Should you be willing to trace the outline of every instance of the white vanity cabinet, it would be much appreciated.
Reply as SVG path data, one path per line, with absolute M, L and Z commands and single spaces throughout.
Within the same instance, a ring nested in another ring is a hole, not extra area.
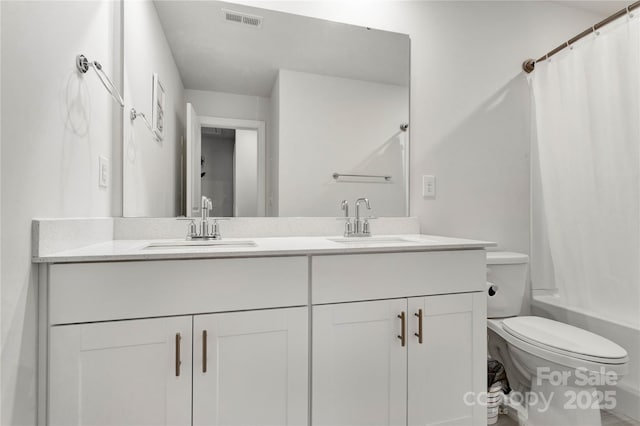
M 299 425 L 308 423 L 308 257 L 298 256 L 275 258 L 209 259 L 175 261 L 56 264 L 41 267 L 41 362 L 39 423 L 51 425 L 213 425 L 258 424 Z
M 360 251 L 350 248 L 332 252 L 296 249 L 277 255 L 174 259 L 133 259 L 44 263 L 39 268 L 39 425 L 99 424 L 110 425 L 480 425 L 486 422 L 486 409 L 465 404 L 465 393 L 486 391 L 485 251 L 480 244 L 469 249 L 431 250 Z
M 312 408 L 312 425 L 406 425 L 407 387 L 407 353 L 396 336 L 400 334 L 400 321 L 396 316 L 406 309 L 406 299 L 400 299 L 313 306 L 313 321 Z
M 308 309 L 303 307 L 194 316 L 193 425 L 305 425 L 308 421 Z
M 407 379 L 408 392 L 407 421 L 408 425 L 486 425 L 486 409 L 479 405 L 468 405 L 475 400 L 466 394 L 473 392 L 477 395 L 486 390 L 486 296 L 484 292 L 465 293 L 412 298 L 408 299 L 407 353 L 409 365 Z M 420 333 L 420 313 L 422 317 L 422 333 Z
M 448 252 L 330 256 L 313 258 L 313 297 L 312 418 L 315 425 L 486 425 L 486 412 L 483 407 L 467 405 L 465 399 L 466 392 L 482 392 L 486 390 L 486 299 L 483 291 L 484 251 Z M 441 294 L 446 286 L 456 294 Z
M 301 425 L 307 423 L 308 399 L 308 368 L 307 307 L 300 307 L 178 317 L 57 326 L 52 328 L 50 356 L 50 425 L 258 425 Z M 192 321 L 195 334 L 192 346 Z M 193 424 L 191 415 L 193 400 Z
M 191 317 L 172 317 L 87 324 L 53 326 L 50 333 L 49 390 L 49 425 L 186 425 L 191 423 Z

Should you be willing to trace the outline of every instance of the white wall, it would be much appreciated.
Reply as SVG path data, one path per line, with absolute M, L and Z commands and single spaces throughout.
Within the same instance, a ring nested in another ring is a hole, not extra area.
M 155 7 L 151 1 L 124 1 L 124 39 L 125 43 L 124 58 L 125 99 L 127 116 L 124 123 L 123 168 L 123 211 L 125 216 L 176 216 L 180 214 L 181 208 L 183 138 L 185 134 L 186 116 L 186 106 L 184 89 L 181 78 L 159 20 Z M 128 119 L 128 111 L 132 107 L 146 115 L 150 123 L 152 115 L 152 83 L 153 73 L 157 73 L 165 91 L 165 127 L 163 140 L 157 142 L 140 117 L 133 122 Z
M 119 207 L 120 188 L 98 188 L 98 156 L 110 157 L 112 165 L 121 161 L 112 154 L 121 139 L 121 110 L 107 93 L 93 70 L 82 76 L 75 69 L 75 56 L 80 53 L 99 61 L 118 87 L 122 87 L 121 72 L 120 3 L 112 1 L 70 2 L 2 2 L 1 7 L 1 109 L 2 113 L 1 146 L 2 265 L 0 294 L 2 311 L 1 350 L 1 392 L 2 414 L 0 423 L 7 425 L 32 425 L 36 421 L 36 294 L 37 270 L 31 263 L 31 219 L 37 217 L 110 216 Z
M 2 282 L 2 244 L 0 244 L 0 362 L 2 362 L 2 358 L 1 354 L 4 341 L 4 334 L 2 326 L 3 322 L 2 319 L 3 317 L 2 312 L 3 310 L 1 301 L 3 300 L 1 296 L 2 292 L 1 284 Z M 3 241 L 2 232 L 2 198 L 0 195 L 0 241 Z M 2 149 L 0 149 L 0 189 L 2 186 Z M 2 55 L 0 55 L 0 98 L 1 98 L 2 64 Z M 2 409 L 2 402 L 0 396 L 0 423 L 2 423 L 3 416 Z M 2 128 L 2 117 L 0 113 L 0 140 L 1 142 Z M 4 390 L 4 386 L 1 382 L 1 371 L 0 373 L 0 394 Z M 2 22 L 2 7 L 0 7 L 0 26 Z M 0 30 L 0 49 L 2 45 L 2 34 Z M 0 107 L 1 112 L 1 106 Z
M 213 91 L 193 90 L 185 90 L 186 101 L 192 103 L 198 115 L 203 116 L 252 120 L 268 122 L 269 118 L 270 100 L 264 97 L 243 95 Z
M 248 130 L 238 129 L 235 133 L 235 156 L 234 173 L 235 183 L 234 187 L 235 211 L 234 215 L 238 217 L 254 217 L 258 215 L 258 134 L 257 130 Z
M 523 59 L 539 56 L 603 18 L 593 14 L 550 2 L 538 1 L 489 2 L 481 1 L 378 1 L 364 2 L 235 1 L 243 4 L 409 34 L 411 41 L 411 143 L 410 214 L 420 217 L 422 232 L 498 241 L 501 248 L 529 253 L 529 95 L 525 77 L 520 69 Z M 434 174 L 437 179 L 437 198 L 432 201 L 421 197 L 421 178 L 422 174 Z
M 400 130 L 400 124 L 408 121 L 408 88 L 404 87 L 286 70 L 279 70 L 279 137 L 277 141 L 279 153 L 279 214 L 283 216 L 340 216 L 340 203 L 344 198 L 351 202 L 360 197 L 367 197 L 371 200 L 373 216 L 405 216 L 404 164 L 406 157 L 406 133 Z M 365 183 L 346 179 L 335 180 L 332 176 L 334 172 L 352 174 L 392 175 L 391 181 L 379 180 Z

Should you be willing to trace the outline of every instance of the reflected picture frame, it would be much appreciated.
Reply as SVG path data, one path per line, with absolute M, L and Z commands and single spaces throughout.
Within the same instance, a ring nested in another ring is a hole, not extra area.
M 159 141 L 164 139 L 164 119 L 165 99 L 166 95 L 157 73 L 153 73 L 152 110 L 152 128 Z

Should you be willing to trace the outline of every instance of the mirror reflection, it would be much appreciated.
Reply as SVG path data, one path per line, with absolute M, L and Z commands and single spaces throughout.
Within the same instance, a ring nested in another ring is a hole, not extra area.
M 404 35 L 217 1 L 124 2 L 124 73 L 126 102 L 163 125 L 160 139 L 139 120 L 124 120 L 123 212 L 125 216 L 199 216 L 202 195 L 213 200 L 212 216 L 340 216 L 340 200 L 369 197 L 375 216 L 405 216 L 408 210 L 409 82 L 409 37 Z
M 257 216 L 257 189 L 258 185 L 257 170 L 257 156 L 258 136 L 256 130 L 246 129 L 232 129 L 217 127 L 202 127 L 201 154 L 201 195 L 210 198 L 213 202 L 213 208 L 210 215 L 223 217 L 236 216 Z

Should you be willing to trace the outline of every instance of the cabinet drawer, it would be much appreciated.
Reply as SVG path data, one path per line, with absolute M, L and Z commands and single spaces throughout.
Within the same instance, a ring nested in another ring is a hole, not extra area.
M 49 267 L 49 320 L 52 325 L 57 324 L 191 314 L 306 305 L 308 300 L 308 257 L 297 257 L 152 261 L 66 264 L 54 264 Z
M 457 251 L 423 252 L 316 256 L 312 257 L 312 304 L 318 304 L 442 294 L 478 291 L 484 291 L 486 279 L 486 263 L 484 250 L 463 250 Z

